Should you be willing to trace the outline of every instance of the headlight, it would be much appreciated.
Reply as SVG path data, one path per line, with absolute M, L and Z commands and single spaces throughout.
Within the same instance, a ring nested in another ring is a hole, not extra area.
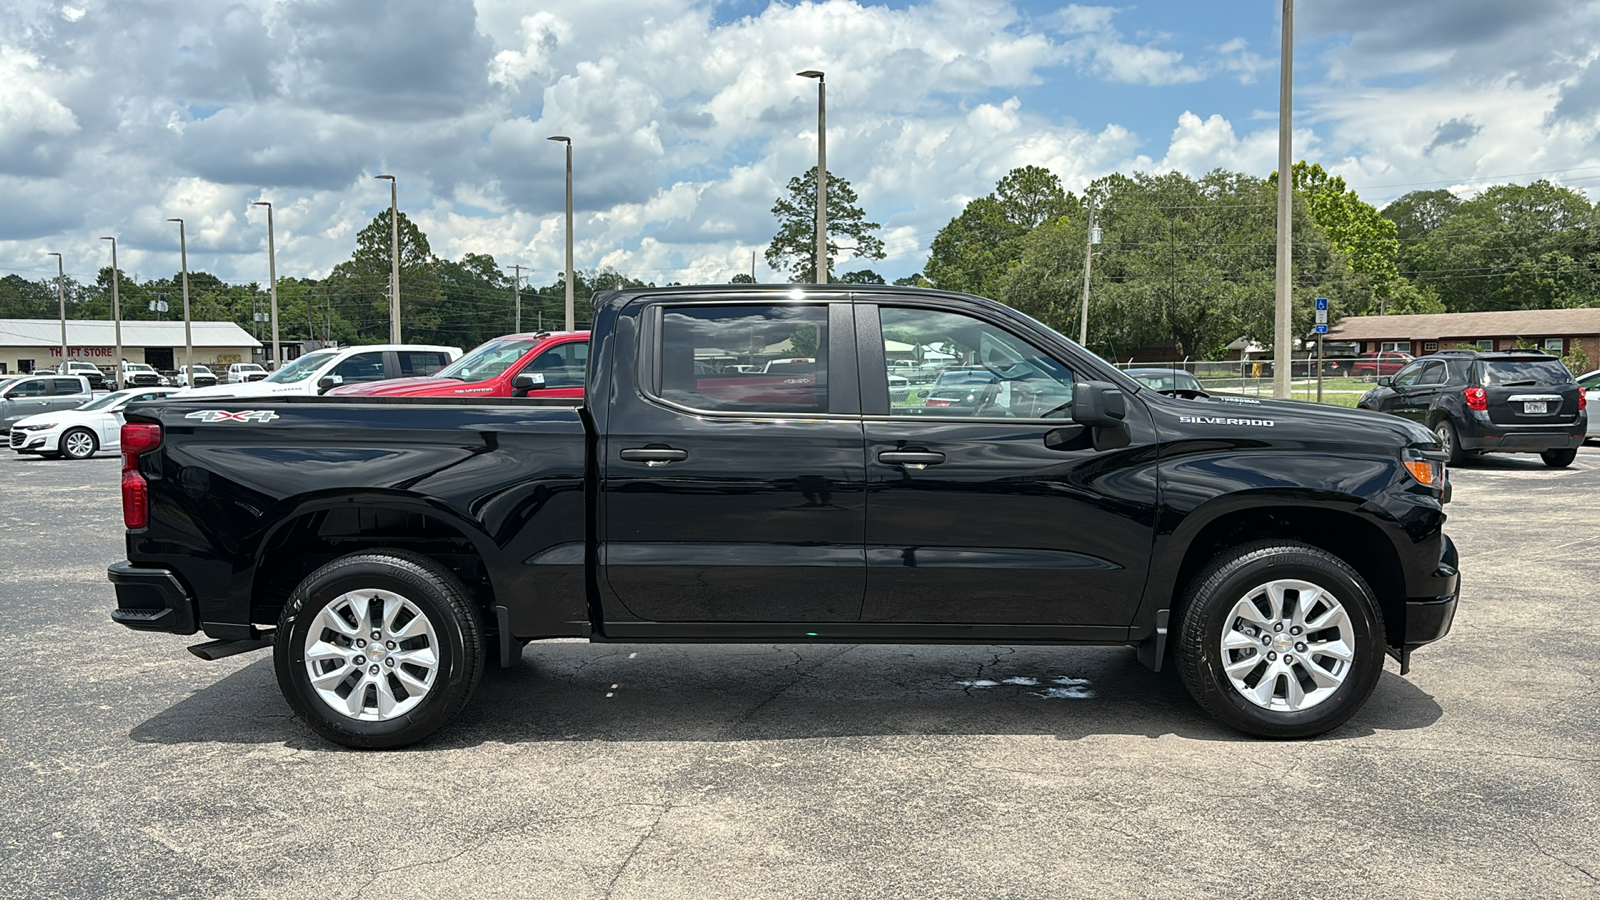
M 18 430 L 28 432 L 48 431 L 59 427 L 58 423 L 52 423 L 48 424 L 37 424 L 13 426 Z

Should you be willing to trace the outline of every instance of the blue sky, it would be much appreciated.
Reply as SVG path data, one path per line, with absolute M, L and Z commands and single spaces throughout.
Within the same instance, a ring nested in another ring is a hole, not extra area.
M 776 227 L 769 210 L 787 182 L 815 161 L 815 83 L 792 74 L 808 67 L 828 72 L 829 170 L 853 184 L 891 254 L 870 266 L 891 279 L 920 270 L 937 230 L 1015 165 L 1048 166 L 1071 191 L 1109 172 L 1231 169 L 1265 177 L 1276 166 L 1279 0 L 1063 4 L 985 0 L 768 2 L 679 0 L 391 0 L 381 5 L 345 0 L 171 0 L 158 4 L 13 0 L 0 9 L 0 274 L 53 275 L 52 249 L 83 279 L 108 262 L 100 235 L 117 234 L 124 268 L 146 278 L 177 269 L 174 215 L 188 220 L 190 265 L 238 282 L 265 277 L 265 222 L 253 200 L 275 203 L 280 275 L 321 276 L 352 252 L 355 233 L 388 204 L 381 172 L 398 176 L 401 204 L 445 258 L 485 251 L 549 284 L 561 266 L 562 147 L 545 139 L 559 133 L 574 137 L 577 262 L 659 282 L 724 281 L 759 258 Z M 1410 189 L 1443 187 L 1467 194 L 1493 183 L 1545 177 L 1580 188 L 1600 182 L 1600 4 L 1549 0 L 1465 0 L 1444 4 L 1317 0 L 1296 14 L 1295 158 L 1322 163 L 1379 207 Z

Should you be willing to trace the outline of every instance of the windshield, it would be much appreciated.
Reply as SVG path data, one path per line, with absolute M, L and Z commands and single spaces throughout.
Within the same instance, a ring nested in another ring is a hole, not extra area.
M 481 345 L 460 359 L 436 373 L 436 377 L 443 377 L 466 381 L 481 381 L 493 378 L 503 373 L 527 352 L 540 342 L 536 339 L 518 340 L 492 340 Z
M 280 384 L 288 384 L 297 383 L 308 378 L 341 351 L 329 349 L 314 352 L 301 357 L 280 370 L 267 377 L 264 381 Z
M 263 371 L 261 366 L 254 364 L 239 364 L 235 367 L 240 371 L 245 372 Z
M 116 392 L 103 395 L 75 408 L 80 411 L 86 411 L 103 409 L 117 405 L 129 398 L 135 392 Z
M 154 370 L 151 366 L 144 364 L 125 363 L 124 366 L 125 371 L 132 372 L 153 372 Z
M 1559 360 L 1491 360 L 1484 363 L 1486 384 L 1493 386 L 1561 385 L 1572 382 L 1572 375 Z

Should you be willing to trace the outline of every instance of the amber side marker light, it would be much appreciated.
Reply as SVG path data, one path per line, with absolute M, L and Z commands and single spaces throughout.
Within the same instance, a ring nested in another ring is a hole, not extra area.
M 1442 471 L 1442 466 L 1435 462 L 1427 460 L 1412 459 L 1404 461 L 1404 465 L 1418 482 L 1429 487 L 1436 487 L 1440 486 Z

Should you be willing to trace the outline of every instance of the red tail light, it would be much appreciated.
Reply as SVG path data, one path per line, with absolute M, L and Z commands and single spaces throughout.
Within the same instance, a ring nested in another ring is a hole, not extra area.
M 923 402 L 925 407 L 949 407 L 953 405 L 954 400 L 929 398 Z
M 136 423 L 122 425 L 120 437 L 121 452 L 123 460 L 121 485 L 125 526 L 129 529 L 139 529 L 147 527 L 149 518 L 148 484 L 138 469 L 138 457 L 159 447 L 161 443 L 161 429 L 159 425 Z
M 1578 395 L 1578 408 L 1581 412 L 1586 409 L 1587 403 L 1586 391 L 1580 388 Z
M 1467 406 L 1471 409 L 1477 411 L 1483 411 L 1487 410 L 1487 398 L 1485 390 L 1480 387 L 1469 387 L 1464 390 L 1463 393 Z

